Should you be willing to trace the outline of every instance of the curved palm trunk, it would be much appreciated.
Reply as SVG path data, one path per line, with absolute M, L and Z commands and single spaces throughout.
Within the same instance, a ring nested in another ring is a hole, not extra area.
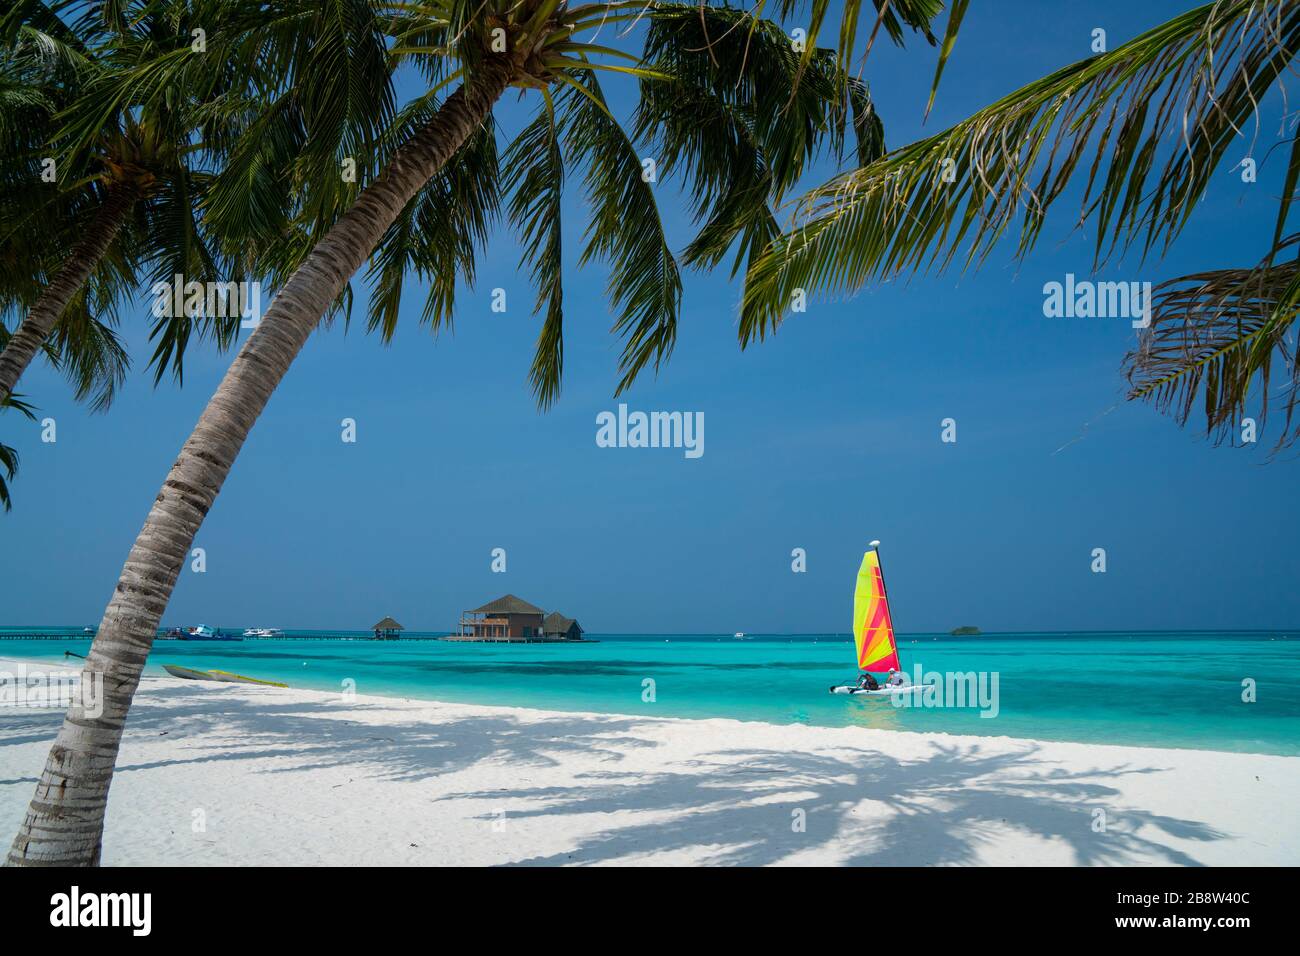
M 133 184 L 119 184 L 110 188 L 87 233 L 75 247 L 8 342 L 0 355 L 0 402 L 13 393 L 18 381 L 49 336 L 68 305 L 85 283 L 130 215 L 132 208 L 141 196 L 141 190 Z
M 87 659 L 81 680 L 103 675 L 103 713 L 92 717 L 78 701 L 70 707 L 7 860 L 10 865 L 96 865 L 100 857 L 106 801 L 127 712 L 160 620 L 199 526 L 213 503 L 248 433 L 314 327 L 407 203 L 484 121 L 512 78 L 512 64 L 503 58 L 484 61 L 473 80 L 451 95 L 428 124 L 397 150 L 386 172 L 362 193 L 284 286 L 232 364 L 171 469 L 130 552 Z

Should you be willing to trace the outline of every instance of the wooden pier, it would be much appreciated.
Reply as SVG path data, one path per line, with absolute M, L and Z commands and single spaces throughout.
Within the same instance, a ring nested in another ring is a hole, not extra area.
M 0 635 L 0 640 L 82 640 L 92 638 L 91 634 L 51 634 L 47 632 L 13 633 L 7 632 Z
M 522 637 L 457 635 L 452 634 L 437 639 L 450 642 L 479 643 L 537 644 L 565 644 L 598 643 L 598 641 L 582 638 L 575 639 L 547 637 Z
M 237 635 L 243 641 L 248 642 L 272 640 L 332 640 L 375 641 L 371 633 L 363 631 L 350 633 L 285 634 L 275 637 L 244 637 Z M 88 640 L 93 638 L 93 634 L 37 632 L 12 632 L 0 633 L 0 640 L 46 640 L 55 641 Z M 433 641 L 445 639 L 448 635 L 431 633 L 426 635 L 406 635 L 400 638 L 390 639 L 404 642 L 415 641 Z M 237 643 L 237 641 L 210 640 L 206 641 L 182 641 L 161 631 L 154 640 L 158 642 L 203 643 Z
M 160 630 L 154 642 L 203 643 L 211 644 L 265 641 L 310 641 L 317 640 L 370 642 L 383 639 L 389 642 L 442 641 L 473 643 L 542 644 L 574 644 L 599 642 L 585 638 L 568 638 L 552 636 L 478 636 L 449 633 L 406 633 L 402 636 L 376 639 L 370 631 L 300 634 L 284 634 L 274 637 L 246 637 L 236 634 L 240 641 L 214 640 L 182 640 Z M 90 640 L 95 635 L 80 633 L 57 633 L 46 631 L 0 632 L 0 640 L 33 640 L 66 641 Z

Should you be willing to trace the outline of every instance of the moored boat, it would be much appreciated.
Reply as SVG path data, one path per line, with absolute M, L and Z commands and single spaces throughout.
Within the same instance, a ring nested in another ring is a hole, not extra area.
M 215 681 L 216 682 L 253 684 L 286 688 L 287 684 L 253 678 L 221 670 L 215 670 L 206 671 L 175 665 L 163 664 L 163 668 L 171 675 L 182 679 Z
M 860 565 L 854 596 L 853 630 L 858 668 L 863 674 L 858 683 L 830 686 L 829 691 L 834 694 L 883 696 L 900 694 L 919 689 L 923 685 L 906 683 L 901 667 L 878 550 L 879 541 L 872 541 Z M 887 683 L 882 686 L 869 676 L 872 671 L 889 673 L 898 683 Z
M 226 634 L 213 627 L 205 625 L 199 625 L 188 629 L 177 635 L 177 640 L 196 641 L 243 641 L 243 636 Z

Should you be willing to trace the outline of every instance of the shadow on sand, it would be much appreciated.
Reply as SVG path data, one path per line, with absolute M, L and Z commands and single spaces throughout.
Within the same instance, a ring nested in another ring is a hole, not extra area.
M 663 746 L 639 728 L 658 721 L 629 717 L 560 714 L 524 721 L 508 714 L 456 715 L 435 723 L 419 722 L 373 698 L 346 705 L 332 699 L 287 702 L 274 696 L 223 707 L 223 687 L 150 687 L 131 712 L 127 736 L 167 735 L 174 740 L 194 739 L 192 757 L 120 764 L 120 776 L 172 765 L 277 758 L 271 773 L 301 773 L 324 767 L 345 768 L 358 777 L 420 782 L 493 760 L 521 769 L 520 785 L 502 790 L 437 794 L 436 801 L 470 801 L 470 816 L 490 820 L 503 799 L 511 801 L 510 819 L 542 819 L 559 815 L 620 815 L 587 821 L 566 852 L 514 861 L 520 865 L 588 863 L 707 848 L 708 863 L 740 865 L 769 865 L 821 847 L 843 863 L 858 865 L 957 865 L 978 863 L 981 849 L 1013 831 L 1064 843 L 1078 865 L 1200 864 L 1172 841 L 1215 841 L 1230 836 L 1201 821 L 1172 818 L 1128 804 L 1120 785 L 1124 777 L 1163 772 L 1163 767 L 1128 764 L 1072 772 L 1046 758 L 1037 744 L 934 742 L 917 759 L 901 759 L 865 747 L 823 746 L 812 752 L 724 748 L 686 760 L 658 762 L 651 771 L 621 766 L 628 755 Z M 52 737 L 59 724 L 54 714 L 0 722 L 0 746 Z M 563 785 L 525 786 L 528 768 L 565 766 L 574 757 L 582 758 Z M 1094 832 L 1093 811 L 1101 807 L 1107 815 L 1106 832 Z M 379 724 L 356 718 L 371 712 L 397 722 Z M 793 826 L 802 811 L 805 830 Z
M 832 754 L 720 750 L 717 762 L 700 759 L 684 770 L 626 779 L 614 772 L 580 776 L 568 787 L 514 793 L 515 798 L 540 798 L 545 804 L 535 815 L 608 812 L 631 809 L 679 811 L 668 819 L 625 826 L 589 838 L 573 853 L 520 861 L 534 865 L 610 860 L 650 850 L 671 851 L 702 845 L 716 846 L 710 864 L 768 865 L 821 846 L 832 850 L 843 865 L 960 865 L 977 863 L 980 845 L 995 841 L 1009 829 L 1066 842 L 1077 865 L 1122 865 L 1134 862 L 1199 865 L 1195 859 L 1161 841 L 1163 837 L 1209 841 L 1228 836 L 1200 822 L 1176 819 L 1121 805 L 1119 790 L 1100 781 L 1130 774 L 1160 772 L 1157 768 L 1114 767 L 1073 774 L 1042 762 L 1037 745 L 1014 752 L 992 752 L 979 745 L 935 745 L 923 759 L 903 761 L 869 749 Z M 1092 831 L 1092 810 L 1104 806 L 1110 820 L 1105 834 Z M 866 820 L 862 805 L 875 800 L 893 812 Z M 802 810 L 807 832 L 798 832 L 791 823 Z M 491 794 L 456 794 L 457 798 L 488 798 Z

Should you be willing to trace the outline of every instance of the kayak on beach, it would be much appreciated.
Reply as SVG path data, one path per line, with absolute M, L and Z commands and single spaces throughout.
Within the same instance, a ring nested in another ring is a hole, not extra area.
M 171 675 L 182 679 L 255 684 L 275 687 L 286 688 L 287 684 L 253 678 L 220 670 L 203 671 L 176 665 L 169 665 L 163 664 L 163 668 Z

